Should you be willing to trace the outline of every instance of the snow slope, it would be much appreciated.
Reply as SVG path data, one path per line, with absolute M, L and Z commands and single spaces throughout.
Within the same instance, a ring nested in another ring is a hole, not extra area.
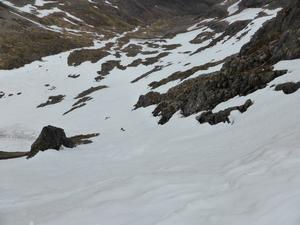
M 199 125 L 194 116 L 182 119 L 179 113 L 163 126 L 157 125 L 157 118 L 152 117 L 150 108 L 131 111 L 140 95 L 149 91 L 148 84 L 161 79 L 176 71 L 189 69 L 194 66 L 220 60 L 238 52 L 264 22 L 274 17 L 278 10 L 268 11 L 265 16 L 256 18 L 257 9 L 234 15 L 234 20 L 246 17 L 253 18 L 253 23 L 248 28 L 249 32 L 240 39 L 236 37 L 230 37 L 210 48 L 195 55 L 183 54 L 182 52 L 196 49 L 209 43 L 195 45 L 188 43 L 206 28 L 196 28 L 165 41 L 169 44 L 181 43 L 181 46 L 152 66 L 129 67 L 123 71 L 115 69 L 99 83 L 94 80 L 102 63 L 116 58 L 112 54 L 94 64 L 89 62 L 73 67 L 67 65 L 68 52 L 46 57 L 42 61 L 34 62 L 19 69 L 8 71 L 0 71 L 0 90 L 7 94 L 0 101 L 1 108 L 0 149 L 13 151 L 28 150 L 43 126 L 49 124 L 64 127 L 68 135 L 98 132 L 102 134 L 91 144 L 79 147 L 73 150 L 66 149 L 60 152 L 52 151 L 41 153 L 31 160 L 19 159 L 0 162 L 1 179 L 0 186 L 0 225 L 176 225 L 218 225 L 222 224 L 241 225 L 299 225 L 300 221 L 299 207 L 300 203 L 300 157 L 299 106 L 300 91 L 288 96 L 273 90 L 272 84 L 300 80 L 300 59 L 277 63 L 275 69 L 288 69 L 289 73 L 275 80 L 265 88 L 246 97 L 232 99 L 217 106 L 216 110 L 239 104 L 251 97 L 255 104 L 244 114 L 232 113 L 233 124 L 222 124 L 214 126 Z M 62 114 L 71 108 L 77 94 L 91 87 L 105 84 L 109 87 L 91 94 L 92 99 L 87 105 L 64 116 Z M 41 103 L 46 101 L 50 95 L 66 94 L 65 99 L 60 103 L 42 108 L 35 108 Z M 133 84 L 130 82 L 158 65 L 168 66 Z M 121 62 L 124 66 L 143 56 L 129 57 L 121 52 Z M 159 92 L 164 92 L 180 82 L 174 82 L 160 87 Z M 118 43 L 117 39 L 97 42 L 93 48 L 99 48 L 111 41 Z M 195 74 L 197 75 L 221 69 L 220 65 Z M 145 46 L 142 40 L 132 40 L 131 43 L 144 45 L 144 50 L 154 50 Z M 81 74 L 78 79 L 69 79 L 68 74 Z

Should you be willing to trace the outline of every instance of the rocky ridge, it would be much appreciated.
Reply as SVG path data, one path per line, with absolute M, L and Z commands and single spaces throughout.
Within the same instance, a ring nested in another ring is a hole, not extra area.
M 220 72 L 217 72 L 189 80 L 171 89 L 166 94 L 160 94 L 151 92 L 145 95 L 141 96 L 135 107 L 136 108 L 157 104 L 157 106 L 153 112 L 153 116 L 161 116 L 159 123 L 164 124 L 173 116 L 175 112 L 180 111 L 185 117 L 201 111 L 211 110 L 220 103 L 228 100 L 236 96 L 244 96 L 263 88 L 272 80 L 286 73 L 288 71 L 274 71 L 272 65 L 281 60 L 295 59 L 300 57 L 299 29 L 300 25 L 300 1 L 293 1 L 290 6 L 281 11 L 278 16 L 260 29 L 250 42 L 243 47 L 238 55 L 230 58 L 226 61 Z

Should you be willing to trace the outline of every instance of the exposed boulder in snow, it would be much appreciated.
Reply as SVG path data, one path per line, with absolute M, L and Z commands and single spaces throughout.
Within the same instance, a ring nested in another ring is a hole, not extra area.
M 294 83 L 296 82 L 288 82 L 286 83 L 280 84 L 275 87 L 275 90 L 278 91 L 282 91 L 286 94 L 291 94 L 299 90 L 300 88 L 300 82 Z
M 247 111 L 249 107 L 253 105 L 253 103 L 249 98 L 243 105 L 232 107 L 220 111 L 216 113 L 214 113 L 211 111 L 205 112 L 200 115 L 197 119 L 201 124 L 205 123 L 209 123 L 211 125 L 215 125 L 219 123 L 226 123 L 224 122 L 230 123 L 230 121 L 229 117 L 231 112 L 234 111 L 238 111 L 241 113 L 243 113 Z
M 45 151 L 51 149 L 57 150 L 58 151 L 60 150 L 62 146 L 69 148 L 73 148 L 79 145 L 92 143 L 92 141 L 88 139 L 95 137 L 99 135 L 98 133 L 83 135 L 78 135 L 71 137 L 67 137 L 65 133 L 64 129 L 49 125 L 45 127 L 44 127 L 35 142 L 32 144 L 30 152 L 28 154 L 27 158 L 31 158 L 35 156 L 39 151 Z
M 49 149 L 53 149 L 58 150 L 63 146 L 70 148 L 74 148 L 74 144 L 71 139 L 67 138 L 65 131 L 61 128 L 55 127 L 50 125 L 43 128 L 39 136 L 33 144 L 32 144 L 30 152 L 28 156 L 28 158 L 32 158 L 33 157 L 40 151 L 45 151 Z

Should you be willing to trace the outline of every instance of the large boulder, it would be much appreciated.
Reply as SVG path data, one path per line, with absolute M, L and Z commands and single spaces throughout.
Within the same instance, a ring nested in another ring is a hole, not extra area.
M 75 146 L 75 145 L 71 139 L 66 137 L 65 131 L 61 128 L 55 127 L 50 125 L 43 128 L 39 136 L 33 144 L 32 144 L 30 152 L 27 158 L 31 158 L 35 156 L 39 151 L 45 151 L 49 149 L 53 149 L 58 150 L 63 146 L 70 148 L 76 147 Z

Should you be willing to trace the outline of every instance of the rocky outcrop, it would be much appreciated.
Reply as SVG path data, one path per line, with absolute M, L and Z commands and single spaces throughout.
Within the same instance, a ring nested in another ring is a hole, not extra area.
M 126 68 L 125 66 L 121 65 L 121 61 L 119 60 L 111 60 L 107 61 L 101 65 L 101 70 L 97 72 L 100 75 L 96 77 L 95 78 L 96 81 L 100 81 L 114 69 L 116 68 L 121 70 L 125 70 Z
M 296 82 L 286 82 L 288 83 L 284 83 L 277 85 L 276 84 L 275 91 L 282 91 L 286 94 L 291 94 L 299 90 L 300 88 L 300 82 L 294 83 Z
M 33 144 L 32 144 L 30 152 L 27 158 L 31 158 L 35 156 L 39 151 L 45 151 L 49 149 L 53 149 L 58 150 L 63 146 L 70 148 L 74 148 L 74 143 L 66 136 L 65 131 L 61 128 L 59 128 L 51 126 L 48 126 L 43 128 L 39 136 Z
M 247 111 L 249 107 L 253 105 L 253 102 L 249 99 L 242 105 L 228 108 L 224 110 L 214 113 L 211 111 L 206 112 L 202 113 L 199 117 L 195 118 L 202 124 L 204 123 L 208 123 L 211 125 L 215 125 L 221 123 L 225 123 L 225 122 L 229 123 L 231 122 L 229 118 L 230 115 L 232 111 L 238 111 L 241 113 L 243 113 Z
M 217 43 L 222 41 L 226 36 L 232 37 L 245 28 L 251 21 L 249 20 L 245 20 L 243 21 L 237 21 L 231 24 L 226 27 L 225 32 L 222 32 L 222 35 L 221 35 L 214 39 L 207 45 L 198 49 L 193 53 L 191 54 L 195 54 L 205 50 L 217 44 Z M 220 24 L 222 24 L 219 26 L 227 26 L 222 23 L 217 23 L 213 21 L 209 23 L 213 24 L 211 25 L 208 24 L 208 26 L 213 27 L 213 25 Z M 218 29 L 218 27 L 215 28 Z M 239 38 L 241 38 L 240 36 Z
M 64 130 L 61 128 L 55 127 L 50 125 L 43 128 L 40 134 L 34 143 L 32 144 L 30 152 L 27 154 L 27 158 L 31 158 L 35 156 L 38 152 L 43 151 L 45 151 L 51 149 L 59 151 L 60 150 L 62 146 L 69 148 L 73 148 L 79 145 L 84 144 L 88 144 L 92 142 L 90 139 L 99 135 L 98 133 L 92 134 L 83 135 L 79 135 L 71 137 L 67 137 Z
M 159 102 L 160 102 L 161 98 L 161 94 L 157 92 L 150 92 L 145 95 L 141 95 L 139 98 L 139 99 L 137 103 L 134 107 L 135 109 L 143 107 L 147 107 L 151 105 L 156 104 Z
M 245 96 L 257 90 L 264 88 L 271 81 L 277 77 L 284 74 L 287 71 L 273 71 L 270 69 L 267 70 L 255 70 L 237 74 L 228 74 L 220 72 L 203 76 L 183 82 L 182 84 L 170 89 L 166 94 L 163 94 L 156 98 L 157 102 L 153 103 L 158 105 L 153 112 L 153 116 L 160 116 L 161 118 L 159 122 L 161 124 L 167 123 L 176 111 L 180 111 L 185 117 L 201 111 L 211 110 L 219 104 L 236 96 Z M 147 96 L 139 99 L 147 98 Z
M 186 79 L 191 76 L 197 72 L 202 70 L 206 70 L 211 67 L 213 67 L 224 62 L 226 60 L 220 60 L 222 61 L 212 62 L 208 63 L 203 65 L 194 67 L 185 71 L 180 71 L 176 72 L 165 78 L 159 81 L 155 81 L 150 83 L 149 86 L 153 89 L 157 88 L 170 82 L 177 80 L 182 80 Z
M 83 63 L 84 62 L 89 61 L 93 63 L 95 63 L 105 57 L 109 55 L 110 54 L 106 51 L 102 49 L 84 49 L 80 50 L 76 50 L 70 53 L 69 57 L 68 58 L 68 65 L 71 66 L 77 66 Z

